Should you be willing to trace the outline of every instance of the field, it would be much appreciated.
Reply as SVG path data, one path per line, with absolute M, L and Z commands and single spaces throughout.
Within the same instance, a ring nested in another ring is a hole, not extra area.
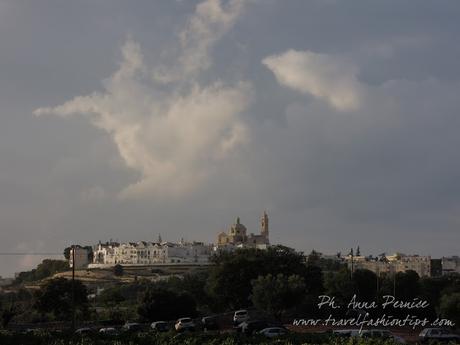
M 353 339 L 333 337 L 329 335 L 321 334 L 290 334 L 284 337 L 275 339 L 268 339 L 261 336 L 252 336 L 250 337 L 237 334 L 188 334 L 166 333 L 162 334 L 148 333 L 143 333 L 135 335 L 126 334 L 119 336 L 103 336 L 96 334 L 89 336 L 81 337 L 77 337 L 64 334 L 53 334 L 44 332 L 35 334 L 16 334 L 0 333 L 0 344 L 5 345 L 105 345 L 113 344 L 114 345 L 269 345 L 273 344 L 280 345 L 311 345 L 315 344 L 350 345 L 372 345 L 395 344 L 391 341 L 387 341 L 372 339 Z

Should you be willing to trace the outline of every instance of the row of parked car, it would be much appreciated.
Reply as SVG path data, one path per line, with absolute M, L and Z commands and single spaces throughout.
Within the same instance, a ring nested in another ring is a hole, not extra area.
M 159 332 L 167 332 L 173 330 L 178 332 L 187 331 L 194 331 L 198 329 L 206 331 L 218 330 L 219 326 L 217 322 L 217 317 L 213 316 L 208 316 L 201 318 L 200 322 L 195 322 L 192 318 L 188 317 L 180 318 L 174 323 L 163 321 L 155 321 L 149 325 L 133 322 L 126 322 L 121 328 L 107 327 L 100 328 L 98 332 L 101 334 L 110 335 L 117 335 L 123 333 L 133 333 L 149 331 L 149 330 Z M 81 335 L 92 334 L 96 332 L 95 328 L 86 327 L 76 330 L 75 334 Z
M 195 321 L 195 320 L 189 317 L 180 318 L 174 323 L 163 321 L 157 321 L 147 325 L 138 323 L 128 322 L 120 330 L 113 327 L 104 327 L 99 330 L 99 334 L 114 335 L 122 333 L 129 333 L 144 332 L 149 330 L 157 332 L 168 332 L 173 330 L 177 332 L 193 331 L 197 330 L 210 331 L 220 330 L 220 326 L 218 322 L 217 316 L 207 316 Z M 284 336 L 290 331 L 281 324 L 263 319 L 251 319 L 248 310 L 237 310 L 233 315 L 233 327 L 235 331 L 247 335 L 260 334 L 270 338 Z M 353 337 L 390 339 L 397 343 L 404 344 L 407 343 L 403 338 L 386 329 L 371 329 L 367 330 L 349 329 L 344 329 L 340 330 L 333 330 L 331 334 L 341 337 Z M 437 328 L 425 328 L 419 335 L 419 343 L 427 343 L 433 340 L 447 342 L 452 341 L 460 344 L 460 336 L 445 329 Z M 75 332 L 81 335 L 95 332 L 95 330 L 90 328 L 81 328 Z
M 197 325 L 193 319 L 189 317 L 185 317 L 177 320 L 174 324 L 164 321 L 158 321 L 154 322 L 149 325 L 133 322 L 126 322 L 121 328 L 107 327 L 100 328 L 98 332 L 105 335 L 117 335 L 123 333 L 133 333 L 149 331 L 149 330 L 159 332 L 167 332 L 173 329 L 178 332 L 185 331 L 195 331 L 198 327 L 206 331 L 218 329 L 217 320 L 213 317 L 202 317 L 200 325 Z M 81 335 L 92 334 L 96 332 L 95 328 L 86 327 L 76 330 L 75 334 Z
M 156 321 L 148 325 L 132 322 L 128 322 L 120 329 L 113 327 L 105 327 L 98 330 L 99 334 L 110 335 L 117 335 L 123 333 L 133 333 L 149 331 L 162 332 L 168 332 L 173 330 L 177 332 L 194 331 L 196 330 L 211 331 L 219 330 L 220 326 L 216 316 L 207 316 L 196 321 L 189 317 L 180 318 L 174 323 L 163 321 Z M 259 333 L 268 337 L 275 337 L 287 334 L 288 330 L 282 325 L 264 320 L 250 319 L 249 314 L 247 310 L 239 310 L 233 313 L 233 325 L 235 331 L 249 335 Z M 87 327 L 76 330 L 76 334 L 81 335 L 93 334 L 97 331 L 92 328 Z

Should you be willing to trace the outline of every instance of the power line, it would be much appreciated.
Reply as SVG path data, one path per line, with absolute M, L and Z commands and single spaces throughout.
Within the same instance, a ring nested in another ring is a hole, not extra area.
M 21 252 L 0 252 L 0 256 L 63 256 L 63 253 L 41 253 L 33 252 L 29 253 Z

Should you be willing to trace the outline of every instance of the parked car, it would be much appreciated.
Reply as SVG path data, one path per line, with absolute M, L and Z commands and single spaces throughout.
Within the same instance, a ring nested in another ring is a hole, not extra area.
M 214 316 L 206 316 L 201 319 L 202 326 L 204 331 L 217 330 L 219 329 L 219 324 L 218 326 L 217 318 Z
M 106 328 L 101 328 L 99 331 L 100 334 L 109 335 L 116 335 L 118 334 L 118 330 L 113 327 L 104 327 Z
M 122 328 L 123 331 L 127 333 L 134 333 L 143 331 L 143 327 L 141 324 L 137 323 L 133 323 L 127 322 Z
M 267 321 L 261 320 L 250 320 L 242 322 L 237 326 L 237 332 L 243 333 L 247 335 L 251 335 L 266 328 L 270 327 L 270 325 Z
M 158 332 L 166 332 L 170 330 L 170 326 L 167 322 L 163 321 L 156 321 L 151 324 L 151 329 Z
M 41 330 L 40 329 L 28 328 L 22 331 L 23 334 L 29 334 L 33 335 L 35 334 L 39 334 Z
M 364 338 L 374 338 L 387 339 L 391 339 L 395 342 L 401 344 L 406 344 L 406 341 L 401 337 L 395 335 L 388 330 L 383 329 L 374 329 L 370 330 L 363 330 L 360 332 L 360 336 Z
M 185 317 L 187 318 L 181 318 L 176 321 L 175 326 L 176 331 L 187 331 L 185 330 L 194 331 L 195 329 L 195 324 L 193 320 L 189 317 Z
M 288 332 L 288 330 L 284 328 L 280 327 L 271 327 L 263 329 L 259 332 L 259 333 L 269 338 L 279 337 L 287 334 Z
M 425 328 L 427 329 L 423 329 L 419 335 L 419 340 L 423 343 L 427 343 L 431 341 L 432 340 L 445 342 L 452 341 L 456 342 L 460 342 L 460 336 L 449 331 L 450 330 L 439 328 Z
M 335 330 L 333 331 L 333 335 L 340 337 L 346 337 L 346 338 L 350 337 L 359 336 L 360 331 L 358 330 L 360 329 L 345 329 L 341 330 Z
M 241 323 L 242 322 L 249 320 L 249 315 L 247 310 L 236 310 L 233 317 L 233 322 L 235 326 Z
M 93 329 L 88 327 L 83 327 L 85 328 L 80 328 L 75 331 L 76 336 L 77 335 L 82 335 L 80 336 L 92 334 L 94 333 L 94 331 Z

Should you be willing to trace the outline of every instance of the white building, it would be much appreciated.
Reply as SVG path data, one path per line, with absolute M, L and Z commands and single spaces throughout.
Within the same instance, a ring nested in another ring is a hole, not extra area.
M 73 267 L 74 263 L 73 261 L 75 257 L 75 269 L 79 269 L 87 267 L 89 263 L 90 263 L 89 258 L 90 253 L 88 249 L 77 247 L 70 249 L 69 267 Z M 74 253 L 75 250 L 75 255 Z
M 378 258 L 374 257 L 356 256 L 351 257 L 351 255 L 346 257 L 349 270 L 366 269 L 372 271 L 377 274 L 404 272 L 411 270 L 415 271 L 421 277 L 429 277 L 431 274 L 431 256 L 407 255 L 398 253 L 390 256 L 383 256 Z
M 431 277 L 431 256 L 408 255 L 400 254 L 396 254 L 392 256 L 387 256 L 387 258 L 394 267 L 395 272 L 404 272 L 410 270 L 415 271 L 421 277 Z
M 443 257 L 441 260 L 442 269 L 442 273 L 443 275 L 455 273 L 459 273 L 460 275 L 460 257 L 458 256 L 452 256 L 450 257 Z
M 207 263 L 211 254 L 212 249 L 212 245 L 208 245 L 200 242 L 194 242 L 190 243 L 181 241 L 180 243 L 162 242 L 149 242 L 142 241 L 134 243 L 122 243 L 122 244 L 111 242 L 105 244 L 99 243 L 94 252 L 93 264 L 106 265 L 114 265 L 118 264 L 127 265 L 143 265 L 181 263 Z

